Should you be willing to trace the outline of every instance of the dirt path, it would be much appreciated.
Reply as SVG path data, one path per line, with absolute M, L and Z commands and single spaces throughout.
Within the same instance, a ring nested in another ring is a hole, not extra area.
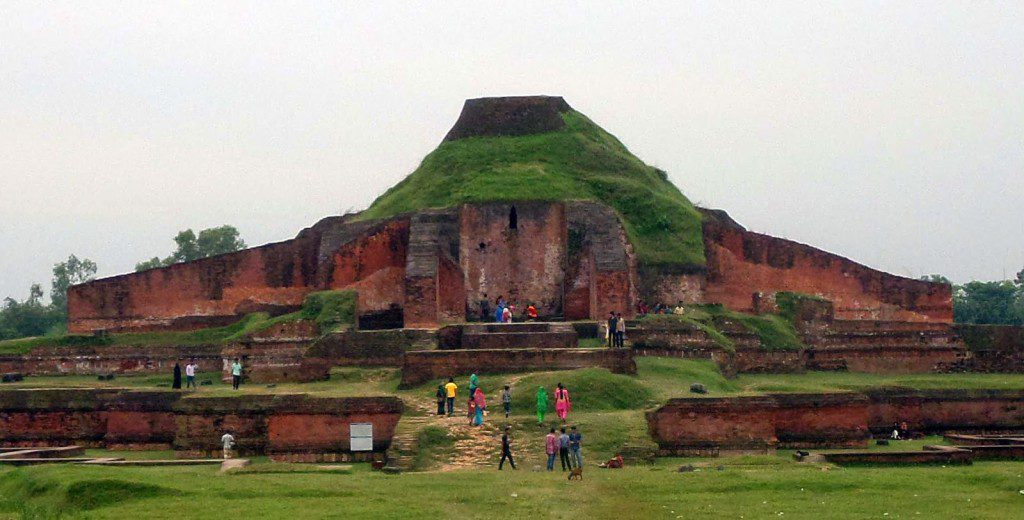
M 439 461 L 441 470 L 490 467 L 495 469 L 500 459 L 501 433 L 506 423 L 500 400 L 500 392 L 495 392 L 489 403 L 482 426 L 471 426 L 469 421 L 466 400 L 456 398 L 455 413 L 450 417 L 436 415 L 436 402 L 428 396 L 407 400 L 406 404 L 420 412 L 429 415 L 428 425 L 442 426 L 450 437 L 456 439 L 450 453 Z M 520 469 L 530 468 L 543 461 L 543 445 L 535 442 L 527 442 L 527 438 L 537 437 L 536 432 L 526 432 L 512 431 L 513 454 Z M 513 386 L 521 380 L 523 376 L 519 375 L 508 378 L 508 384 Z

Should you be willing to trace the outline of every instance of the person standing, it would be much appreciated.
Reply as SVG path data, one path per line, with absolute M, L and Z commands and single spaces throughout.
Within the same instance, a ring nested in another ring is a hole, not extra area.
M 608 347 L 610 348 L 615 346 L 615 337 L 617 326 L 617 321 L 614 312 L 609 312 L 609 315 L 605 325 L 606 325 L 606 338 Z
M 221 437 L 221 441 L 223 448 L 223 458 L 228 459 L 232 458 L 233 454 L 233 448 L 235 444 L 235 439 L 229 430 Z
M 496 301 L 495 318 L 495 322 L 499 323 L 503 323 L 503 313 L 505 309 L 505 302 L 503 296 L 499 296 Z
M 502 447 L 501 445 L 502 452 L 498 470 L 502 470 L 506 458 L 514 471 L 516 468 L 511 451 L 511 444 L 512 440 L 510 434 L 511 430 L 511 426 L 506 426 L 501 439 Z
M 533 321 L 538 320 L 538 314 L 535 306 L 531 302 L 528 306 L 526 311 L 528 320 Z
M 238 390 L 239 388 L 242 377 L 243 368 L 239 358 L 235 358 L 233 362 L 231 367 L 232 379 L 232 383 L 233 389 Z
M 512 323 L 512 306 L 503 308 L 502 317 L 502 323 Z
M 581 453 L 581 442 L 582 436 L 580 432 L 578 431 L 576 426 L 572 426 L 569 435 L 570 459 L 577 468 L 583 468 L 583 459 Z
M 555 428 L 552 427 L 545 438 L 545 449 L 548 457 L 547 462 L 547 471 L 553 471 L 555 458 L 559 450 L 559 443 L 558 438 L 555 432 Z
M 182 379 L 182 370 L 179 362 L 176 361 L 173 370 L 172 389 L 181 389 Z
M 458 386 L 454 383 L 453 378 L 449 378 L 448 382 L 445 386 L 446 395 L 447 403 L 447 414 L 450 418 L 453 415 L 455 398 L 457 393 Z
M 486 401 L 485 396 L 481 389 L 478 387 L 474 395 L 475 413 L 474 425 L 479 426 L 483 424 L 483 414 L 486 407 Z
M 620 348 L 624 348 L 624 341 L 626 329 L 626 324 L 624 319 L 620 313 L 616 313 L 616 333 L 615 337 L 616 341 L 616 347 Z
M 560 435 L 558 436 L 560 460 L 563 472 L 572 469 L 572 465 L 569 456 L 569 443 L 570 445 L 569 437 L 566 433 L 566 430 L 563 426 L 560 430 Z
M 502 392 L 501 396 L 505 417 L 508 418 L 510 414 L 511 400 L 511 393 L 509 385 L 505 385 Z
M 195 380 L 197 366 L 194 358 L 185 366 L 186 384 L 186 388 L 197 388 Z
M 568 391 L 561 383 L 558 383 L 555 393 L 555 408 L 558 416 L 564 423 L 568 413 L 571 409 L 571 404 Z
M 536 409 L 538 425 L 542 425 L 548 406 L 548 395 L 544 387 L 540 386 L 536 395 Z
M 437 407 L 437 416 L 445 415 L 446 391 L 443 383 L 438 386 L 435 394 Z

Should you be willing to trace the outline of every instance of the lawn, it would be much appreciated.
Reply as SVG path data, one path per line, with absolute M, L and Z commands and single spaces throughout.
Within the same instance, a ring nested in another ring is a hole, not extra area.
M 568 482 L 561 472 L 549 473 L 522 466 L 518 471 L 475 470 L 410 473 L 392 476 L 370 471 L 366 465 L 356 465 L 350 473 L 288 467 L 281 473 L 270 463 L 257 463 L 245 473 L 221 475 L 215 466 L 114 468 L 70 466 L 44 466 L 16 469 L 0 468 L 0 517 L 47 518 L 63 512 L 81 518 L 428 518 L 799 518 L 813 519 L 828 518 L 1019 518 L 1024 506 L 1024 464 L 990 461 L 969 466 L 879 467 L 843 468 L 818 464 L 800 464 L 779 456 L 743 456 L 699 461 L 697 471 L 681 473 L 674 470 L 685 460 L 663 459 L 654 465 L 612 470 L 588 468 L 582 482 Z

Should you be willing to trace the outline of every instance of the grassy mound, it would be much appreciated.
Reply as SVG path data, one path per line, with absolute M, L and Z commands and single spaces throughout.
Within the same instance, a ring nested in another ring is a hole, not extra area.
M 374 201 L 360 218 L 380 218 L 424 208 L 450 207 L 469 202 L 540 200 L 548 201 L 578 199 L 599 201 L 615 209 L 621 216 L 629 238 L 640 260 L 646 264 L 705 265 L 700 215 L 688 199 L 667 178 L 665 174 L 636 158 L 620 141 L 578 112 L 570 111 L 562 115 L 566 125 L 564 129 L 548 133 L 511 137 L 476 137 L 444 142 L 424 159 L 414 172 Z
M 107 478 L 87 478 L 78 480 L 59 478 L 49 478 L 46 472 L 34 469 L 12 471 L 3 475 L 0 479 L 0 511 L 18 512 L 22 518 L 54 518 L 131 501 L 180 495 L 178 491 L 155 484 Z
M 561 382 L 569 391 L 574 409 L 593 411 L 627 410 L 643 408 L 653 403 L 654 395 L 650 389 L 632 377 L 612 373 L 604 369 L 581 369 L 569 371 L 552 373 L 534 373 L 525 376 L 514 384 L 512 406 L 518 410 L 536 410 L 536 391 L 541 385 L 547 389 L 550 411 L 554 412 L 554 394 L 557 383 Z M 492 392 L 492 399 L 500 399 L 500 382 Z

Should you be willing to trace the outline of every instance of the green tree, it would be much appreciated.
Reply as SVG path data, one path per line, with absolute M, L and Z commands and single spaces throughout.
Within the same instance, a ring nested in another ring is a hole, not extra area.
M 1024 324 L 1024 310 L 1021 303 L 1020 287 L 1012 281 L 1005 281 L 989 282 L 973 281 L 957 287 L 954 293 L 954 320 L 959 323 L 986 324 Z
M 97 269 L 96 263 L 88 259 L 80 259 L 71 254 L 66 261 L 54 264 L 51 291 L 51 308 L 65 316 L 67 312 L 67 290 L 73 285 L 87 282 L 94 279 Z
M 938 274 L 932 274 L 928 275 L 925 275 L 918 278 L 923 281 L 953 285 L 951 281 L 946 277 L 942 275 Z
M 9 297 L 4 300 L 3 305 L 0 309 L 0 340 L 43 335 L 62 320 L 62 316 L 54 310 L 52 306 L 47 306 L 42 303 L 43 291 L 39 284 L 32 284 L 28 298 L 22 302 Z
M 177 248 L 166 258 L 162 260 L 157 257 L 136 264 L 136 271 L 142 271 L 159 267 L 167 266 L 177 263 L 191 261 L 216 255 L 238 251 L 247 247 L 236 228 L 229 225 L 201 230 L 198 235 L 191 229 L 182 230 L 173 238 Z

